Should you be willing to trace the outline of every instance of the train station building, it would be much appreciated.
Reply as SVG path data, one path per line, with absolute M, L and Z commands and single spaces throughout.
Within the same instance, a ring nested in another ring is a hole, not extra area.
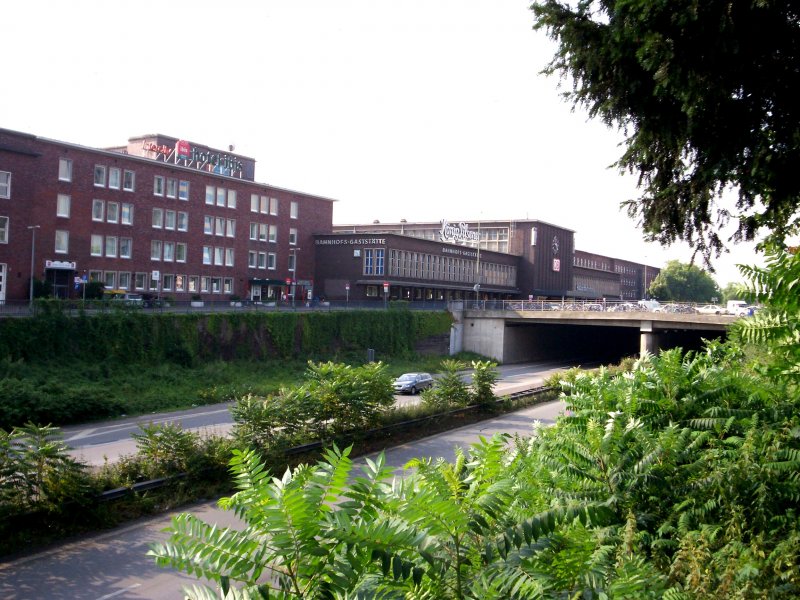
M 0 303 L 28 300 L 32 280 L 44 282 L 54 297 L 79 297 L 88 280 L 102 282 L 104 289 L 156 294 L 179 301 L 240 299 L 258 303 L 287 302 L 301 306 L 317 297 L 333 301 L 383 302 L 390 300 L 423 301 L 587 298 L 636 301 L 658 272 L 657 268 L 575 249 L 574 230 L 532 219 L 468 221 L 444 218 L 438 221 L 333 225 L 334 200 L 255 181 L 255 159 L 235 153 L 234 148 L 220 149 L 161 134 L 138 136 L 117 147 L 97 149 L 0 128 Z

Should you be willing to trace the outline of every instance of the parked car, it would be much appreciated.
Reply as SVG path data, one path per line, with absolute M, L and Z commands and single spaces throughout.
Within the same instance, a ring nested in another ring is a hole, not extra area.
M 719 305 L 713 304 L 708 304 L 696 307 L 696 312 L 700 314 L 709 314 L 720 315 L 724 313 L 725 309 Z
M 640 300 L 638 303 L 639 307 L 643 310 L 651 312 L 663 312 L 663 307 L 659 301 L 655 300 Z
M 427 373 L 407 373 L 402 375 L 395 380 L 393 385 L 395 393 L 403 393 L 416 394 L 425 389 L 432 387 L 433 383 L 433 379 L 431 375 Z

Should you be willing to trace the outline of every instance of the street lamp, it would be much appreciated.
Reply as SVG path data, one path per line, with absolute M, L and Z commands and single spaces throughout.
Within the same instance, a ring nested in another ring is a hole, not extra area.
M 297 280 L 297 252 L 301 250 L 301 248 L 297 247 L 290 248 L 290 252 L 293 258 L 292 263 L 293 272 L 292 275 L 292 281 L 293 285 L 292 294 L 292 307 L 295 308 L 296 304 Z
M 33 310 L 33 296 L 34 286 L 35 256 L 36 230 L 40 228 L 39 224 L 26 227 L 32 232 L 31 262 L 30 271 L 29 306 L 32 313 Z

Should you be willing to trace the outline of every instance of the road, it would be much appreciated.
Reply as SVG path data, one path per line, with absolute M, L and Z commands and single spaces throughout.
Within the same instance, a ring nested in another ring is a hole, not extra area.
M 84 425 L 68 426 L 61 429 L 65 441 L 71 449 L 72 456 L 91 466 L 102 466 L 106 461 L 115 462 L 120 456 L 136 453 L 136 445 L 131 434 L 140 432 L 140 425 L 176 423 L 186 430 L 196 431 L 201 434 L 226 434 L 233 424 L 229 409 L 232 403 L 222 403 L 174 412 L 140 416 Z M 497 367 L 501 375 L 494 390 L 499 396 L 539 385 L 553 373 L 564 370 L 571 365 L 565 363 L 539 362 Z M 397 395 L 396 402 L 400 405 L 419 401 L 419 396 Z
M 162 529 L 169 524 L 170 515 L 162 515 L 133 523 L 125 527 L 70 543 L 30 556 L 0 564 L 0 598 L 11 600 L 182 600 L 181 586 L 194 584 L 196 580 L 171 570 L 158 568 L 145 555 L 151 543 L 167 539 Z M 478 440 L 480 436 L 488 437 L 497 432 L 528 434 L 535 421 L 551 424 L 563 409 L 561 402 L 550 402 L 386 450 L 387 464 L 400 467 L 411 458 L 419 456 L 442 457 L 452 460 L 455 446 L 465 446 Z M 236 527 L 238 523 L 232 514 L 218 510 L 215 502 L 202 502 L 178 512 L 191 512 L 208 522 L 215 522 L 221 527 L 231 526 Z M 521 373 L 508 372 L 506 380 L 507 385 L 527 385 L 514 380 L 518 377 L 525 379 Z

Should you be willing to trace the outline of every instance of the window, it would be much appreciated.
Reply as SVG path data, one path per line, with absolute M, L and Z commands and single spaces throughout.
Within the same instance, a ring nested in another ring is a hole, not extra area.
M 375 249 L 375 275 L 384 275 L 384 256 L 385 252 L 384 249 Z
M 259 212 L 259 196 L 256 194 L 251 194 L 251 205 L 250 203 L 251 209 L 250 207 L 251 212 Z
M 187 243 L 176 243 L 175 252 L 175 258 L 176 262 L 180 262 L 185 263 L 187 255 Z
M 106 187 L 106 167 L 102 165 L 96 165 L 94 168 L 94 187 Z
M 151 240 L 151 260 L 157 261 L 161 260 L 162 250 L 162 242 L 159 240 Z
M 70 218 L 71 198 L 69 195 L 62 194 L 58 194 L 57 199 L 57 216 L 59 217 Z
M 225 219 L 222 217 L 216 217 L 215 222 L 215 234 L 218 236 L 225 236 Z
M 251 222 L 249 225 L 249 239 L 255 241 L 259 240 L 258 239 L 258 224 L 256 223 Z
M 167 241 L 163 243 L 163 260 L 166 261 L 173 262 L 175 253 L 175 246 L 174 242 Z
M 277 241 L 277 226 L 275 225 L 269 225 L 269 242 L 274 243 L 278 242 Z
M 163 228 L 163 210 L 160 208 L 152 208 L 152 228 Z
M 103 272 L 101 271 L 96 271 L 92 270 L 90 271 L 89 272 L 89 280 L 92 281 L 103 281 L 104 279 Z
M 374 275 L 374 264 L 373 249 L 364 249 L 363 268 L 363 275 Z
M 59 165 L 58 178 L 60 181 L 71 182 L 72 180 L 72 162 L 70 159 L 61 158 L 59 161 Z
M 268 231 L 268 226 L 265 224 L 259 224 L 259 230 L 258 237 L 259 241 L 267 241 Z
M 269 200 L 266 196 L 261 196 L 260 199 L 260 213 L 264 214 L 268 214 L 268 210 Z
M 154 188 L 153 193 L 157 196 L 164 196 L 164 177 L 160 176 L 154 176 Z
M 131 258 L 132 252 L 132 238 L 124 238 L 120 238 L 119 245 L 119 258 Z
M 231 278 L 224 278 L 223 281 L 223 292 L 227 294 L 231 294 L 233 291 L 233 279 Z
M 175 292 L 185 292 L 186 278 L 184 275 L 175 275 Z
M 129 289 L 130 285 L 130 272 L 119 272 L 119 280 L 118 287 L 121 289 Z
M 295 253 L 291 253 L 288 258 L 288 270 L 292 272 L 296 271 L 296 255 Z
M 110 257 L 117 257 L 117 236 L 106 236 L 105 241 L 105 256 Z
M 0 171 L 0 198 L 10 198 L 11 186 L 11 173 L 4 171 Z
M 226 235 L 231 238 L 235 237 L 235 226 L 236 222 L 235 219 L 227 219 L 227 222 Z
M 212 277 L 211 280 L 211 289 L 212 293 L 221 293 L 221 278 L 217 277 Z
M 178 196 L 179 200 L 188 201 L 189 197 L 189 182 L 182 179 L 179 183 Z
M 212 247 L 208 246 L 203 246 L 203 265 L 212 265 Z
M 116 272 L 110 271 L 104 272 L 104 286 L 107 288 L 112 289 L 116 288 Z
M 0 216 L 0 243 L 4 244 L 8 243 L 8 233 L 9 219 L 8 217 Z
M 196 293 L 199 289 L 199 276 L 190 276 L 188 279 L 188 291 L 191 293 Z
M 227 195 L 227 207 L 230 208 L 235 209 L 237 204 L 237 194 L 236 190 L 228 190 Z
M 214 265 L 219 266 L 224 266 L 224 248 L 220 247 L 214 247 Z
M 215 201 L 215 187 L 207 185 L 206 188 L 205 203 L 209 205 L 214 205 Z
M 206 276 L 202 276 L 204 277 L 200 277 L 200 291 L 203 292 L 208 293 L 210 290 L 210 277 Z
M 165 215 L 164 228 L 170 230 L 174 230 L 176 226 L 176 212 L 172 210 L 166 210 Z
M 264 252 L 258 252 L 257 255 L 257 268 L 261 269 L 265 269 L 267 265 L 267 254 Z
M 122 203 L 121 208 L 121 223 L 127 225 L 133 225 L 133 205 L 129 203 Z
M 298 217 L 298 202 L 296 201 L 292 201 L 290 205 L 290 218 L 293 219 L 297 219 Z
M 209 235 L 213 235 L 214 231 L 214 217 L 206 215 L 204 218 L 204 233 Z
M 135 187 L 135 173 L 130 170 L 124 170 L 123 175 L 123 190 L 128 191 L 134 191 Z
M 157 291 L 159 286 L 159 279 L 155 278 L 152 277 L 152 273 L 149 274 L 149 289 L 152 291 Z
M 365 293 L 367 297 L 377 297 L 378 295 L 378 286 L 372 285 L 369 285 L 365 286 Z
M 248 251 L 248 267 L 251 268 L 256 268 L 257 266 L 257 252 L 253 251 Z
M 226 189 L 221 187 L 216 189 L 216 205 L 219 206 L 224 207 L 226 203 Z
M 172 291 L 174 287 L 175 276 L 171 274 L 164 274 L 162 281 L 162 290 L 167 291 Z
M 179 211 L 177 214 L 177 230 L 184 232 L 188 231 L 188 213 Z
M 531 246 L 536 246 L 537 242 L 537 228 L 538 227 L 534 226 L 531 229 Z
M 167 180 L 166 197 L 174 199 L 177 195 L 177 180 L 172 178 L 168 178 Z
M 119 220 L 119 203 L 115 202 L 108 202 L 106 208 L 106 220 L 111 223 L 117 223 Z
M 278 199 L 276 198 L 270 198 L 269 202 L 270 206 L 270 214 L 273 215 L 278 215 Z
M 268 253 L 268 269 L 271 270 L 275 270 L 276 268 L 277 261 L 277 257 L 276 253 Z
M 289 244 L 292 245 L 296 245 L 297 243 L 297 229 L 295 228 L 290 228 L 289 231 Z
M 146 273 L 136 272 L 134 278 L 134 285 L 135 289 L 141 290 L 145 289 L 145 287 L 147 280 L 148 274 Z
M 234 248 L 225 248 L 225 266 L 232 267 L 234 266 Z
M 69 249 L 69 232 L 61 230 L 56 230 L 55 235 L 55 253 L 64 254 L 68 253 Z
M 95 199 L 92 204 L 92 221 L 103 221 L 104 217 L 104 201 Z
M 120 169 L 113 167 L 109 169 L 108 180 L 108 187 L 112 189 L 120 189 Z
M 102 256 L 103 248 L 103 235 L 92 234 L 91 237 L 90 254 L 93 256 Z

